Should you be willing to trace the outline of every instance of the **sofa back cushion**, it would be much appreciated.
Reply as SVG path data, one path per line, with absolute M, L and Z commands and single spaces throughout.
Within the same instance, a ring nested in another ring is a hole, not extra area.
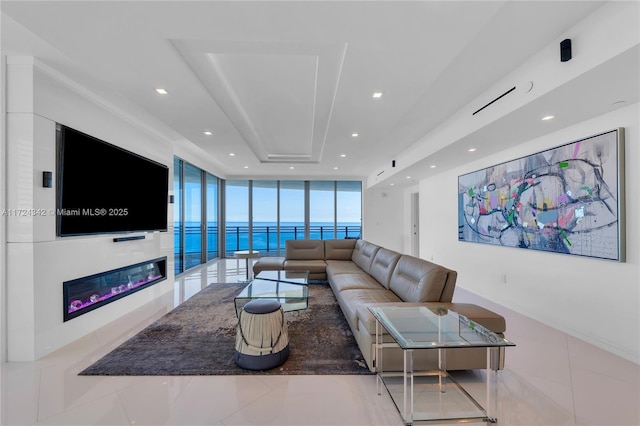
M 362 269 L 369 274 L 370 267 L 377 251 L 381 248 L 374 244 L 368 242 L 364 240 L 360 239 L 356 243 L 353 251 L 351 260 L 355 263 Z
M 369 274 L 374 278 L 382 285 L 389 290 L 391 276 L 401 255 L 401 254 L 394 251 L 383 248 L 380 248 L 376 253 L 374 257 L 369 270 Z
M 324 240 L 285 240 L 285 260 L 324 260 Z
M 391 277 L 390 285 L 390 289 L 404 301 L 409 302 L 451 302 L 457 277 L 457 272 L 425 260 L 406 255 L 402 255 L 398 261 Z
M 334 239 L 330 240 L 324 240 L 325 248 L 325 260 L 351 260 L 352 254 L 357 240 L 353 239 Z

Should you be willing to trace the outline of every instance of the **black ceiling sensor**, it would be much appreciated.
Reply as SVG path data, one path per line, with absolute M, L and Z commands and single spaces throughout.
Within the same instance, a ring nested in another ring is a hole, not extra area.
M 569 61 L 572 57 L 571 44 L 571 39 L 564 39 L 560 44 L 560 52 L 561 62 L 565 62 Z

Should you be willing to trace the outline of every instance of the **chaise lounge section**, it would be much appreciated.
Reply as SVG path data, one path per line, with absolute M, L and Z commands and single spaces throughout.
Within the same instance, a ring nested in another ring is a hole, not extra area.
M 289 240 L 285 242 L 285 257 L 262 258 L 254 264 L 253 270 L 255 274 L 263 270 L 309 270 L 311 280 L 326 280 L 331 287 L 369 368 L 373 371 L 375 367 L 375 320 L 368 307 L 384 305 L 421 306 L 436 310 L 452 310 L 463 315 L 500 335 L 506 331 L 506 323 L 503 317 L 485 308 L 472 304 L 452 303 L 457 277 L 456 271 L 422 259 L 393 251 L 361 239 L 357 240 Z M 485 369 L 487 365 L 486 350 L 479 348 L 460 348 L 446 351 L 447 370 Z M 438 351 L 416 351 L 414 355 L 415 370 L 433 370 L 438 368 Z M 385 348 L 383 354 L 385 371 L 400 371 L 403 367 L 402 351 L 398 348 Z M 491 360 L 491 369 L 503 369 L 505 352 L 501 350 L 499 359 Z M 382 337 L 385 342 L 392 342 L 391 337 L 386 334 Z

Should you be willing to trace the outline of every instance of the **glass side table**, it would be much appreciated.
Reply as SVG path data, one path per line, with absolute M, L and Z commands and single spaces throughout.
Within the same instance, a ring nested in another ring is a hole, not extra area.
M 427 422 L 458 422 L 465 423 L 471 421 L 483 422 L 497 424 L 497 370 L 492 369 L 491 357 L 497 357 L 501 348 L 516 345 L 456 312 L 443 308 L 431 309 L 424 306 L 381 306 L 368 308 L 376 319 L 376 335 L 375 344 L 376 356 L 375 367 L 377 375 L 377 393 L 381 394 L 382 384 L 386 388 L 406 425 L 412 425 L 414 421 Z M 484 408 L 470 394 L 447 373 L 445 349 L 466 348 L 470 347 L 485 347 L 487 351 L 486 397 Z M 413 368 L 413 353 L 417 350 L 438 350 L 439 369 L 434 372 L 415 372 Z M 404 364 L 404 371 L 384 373 L 383 352 L 384 347 L 399 347 L 403 350 Z M 392 338 L 394 342 L 383 343 L 382 335 L 385 329 Z

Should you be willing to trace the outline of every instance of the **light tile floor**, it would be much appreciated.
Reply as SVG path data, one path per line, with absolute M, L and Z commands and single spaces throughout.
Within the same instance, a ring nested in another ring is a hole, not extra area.
M 399 425 L 403 423 L 387 393 L 377 396 L 375 376 L 259 376 L 87 377 L 76 374 L 158 318 L 209 284 L 245 278 L 244 261 L 230 259 L 213 262 L 177 279 L 174 291 L 122 318 L 35 362 L 1 364 L 1 425 L 180 425 Z M 593 373 L 594 365 L 610 364 L 610 356 L 571 339 L 567 346 L 580 346 L 580 353 L 591 353 L 577 360 L 577 384 L 554 383 L 542 373 L 522 367 L 536 364 L 538 355 L 534 350 L 528 360 L 521 349 L 513 359 L 514 368 L 510 367 L 508 354 L 506 368 L 498 373 L 498 418 L 501 425 L 518 426 L 588 425 L 636 425 L 640 423 L 638 415 L 638 384 L 637 365 L 621 360 L 609 375 L 606 370 Z M 484 371 L 457 372 L 456 377 L 474 397 L 483 402 L 485 389 Z M 606 396 L 594 389 L 604 382 Z M 575 385 L 584 388 L 580 393 L 575 390 Z M 606 359 L 589 360 L 597 355 Z M 506 309 L 503 314 L 512 315 Z

